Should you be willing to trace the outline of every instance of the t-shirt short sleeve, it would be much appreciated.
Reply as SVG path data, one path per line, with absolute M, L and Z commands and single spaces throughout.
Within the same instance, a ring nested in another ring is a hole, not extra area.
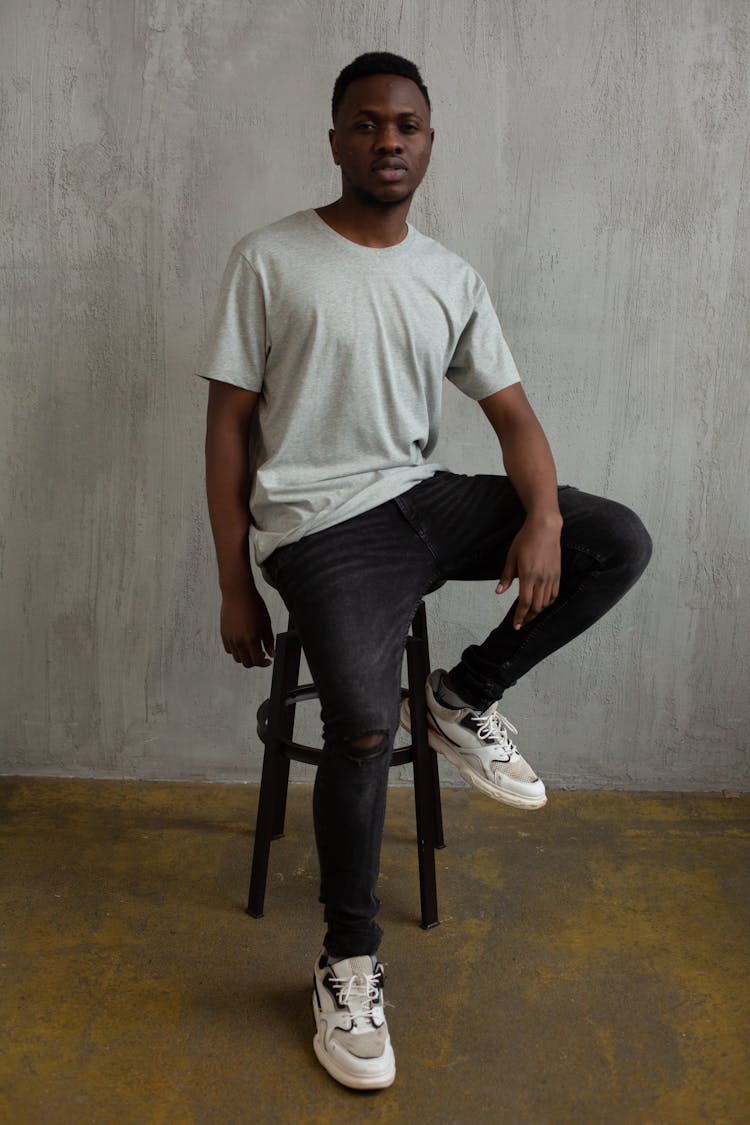
M 477 276 L 478 283 L 474 307 L 458 341 L 446 373 L 448 379 L 461 391 L 474 400 L 480 400 L 521 380 L 511 353 L 503 334 L 499 320 L 485 283 Z
M 231 253 L 223 277 L 216 309 L 210 330 L 204 344 L 196 374 L 204 378 L 228 383 L 259 393 L 263 384 L 267 350 L 266 312 L 263 291 L 259 278 L 241 251 L 236 246 Z

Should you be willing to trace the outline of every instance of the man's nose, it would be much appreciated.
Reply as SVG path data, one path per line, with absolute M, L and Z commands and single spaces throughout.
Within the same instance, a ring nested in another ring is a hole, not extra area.
M 400 134 L 396 126 L 383 125 L 379 127 L 378 131 L 375 138 L 375 144 L 378 151 L 400 151 L 402 146 Z

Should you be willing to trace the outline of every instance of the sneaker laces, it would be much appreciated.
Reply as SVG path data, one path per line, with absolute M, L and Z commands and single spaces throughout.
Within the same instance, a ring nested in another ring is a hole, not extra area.
M 338 1002 L 348 1008 L 353 1020 L 362 1017 L 372 1017 L 373 1002 L 379 998 L 379 974 L 371 974 L 357 973 L 347 978 L 338 978 L 334 976 L 329 978 L 329 983 L 336 992 Z
M 516 746 L 509 737 L 509 732 L 517 735 L 518 731 L 508 719 L 493 707 L 484 713 L 470 716 L 477 725 L 477 734 L 479 738 L 496 746 L 503 755 L 498 760 L 504 762 L 509 762 L 519 757 Z

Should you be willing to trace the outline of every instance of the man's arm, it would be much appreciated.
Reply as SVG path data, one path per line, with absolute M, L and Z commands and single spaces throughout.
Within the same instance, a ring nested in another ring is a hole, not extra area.
M 206 456 L 206 485 L 209 513 L 216 551 L 222 600 L 221 617 L 221 635 L 225 650 L 246 667 L 269 665 L 274 649 L 274 638 L 269 614 L 255 584 L 250 563 L 249 539 L 250 517 L 249 509 L 250 475 L 249 438 L 251 421 L 258 397 L 257 393 L 211 379 L 208 403 L 205 452 Z
M 513 623 L 517 630 L 532 620 L 558 596 L 560 575 L 560 537 L 562 522 L 558 504 L 556 470 L 548 442 L 520 384 L 516 383 L 480 401 L 480 405 L 498 437 L 507 474 L 517 493 L 526 512 L 526 520 L 510 547 L 497 588 L 498 593 L 505 592 L 517 576 L 519 582 L 518 602 Z

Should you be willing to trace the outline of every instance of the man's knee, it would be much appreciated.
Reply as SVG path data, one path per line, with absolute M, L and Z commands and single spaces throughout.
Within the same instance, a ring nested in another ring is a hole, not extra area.
M 652 555 L 653 549 L 653 543 L 650 535 L 639 516 L 630 509 L 622 505 L 618 505 L 618 539 L 620 546 L 620 556 L 621 564 L 634 581 L 643 573 Z
M 351 740 L 351 745 L 354 750 L 367 752 L 373 750 L 378 747 L 384 740 L 384 732 L 378 732 L 374 733 L 366 734 Z
M 344 737 L 339 739 L 327 740 L 330 749 L 336 755 L 340 755 L 350 760 L 363 765 L 371 763 L 385 756 L 390 754 L 392 742 L 389 730 L 378 730 L 368 731 L 354 737 Z

